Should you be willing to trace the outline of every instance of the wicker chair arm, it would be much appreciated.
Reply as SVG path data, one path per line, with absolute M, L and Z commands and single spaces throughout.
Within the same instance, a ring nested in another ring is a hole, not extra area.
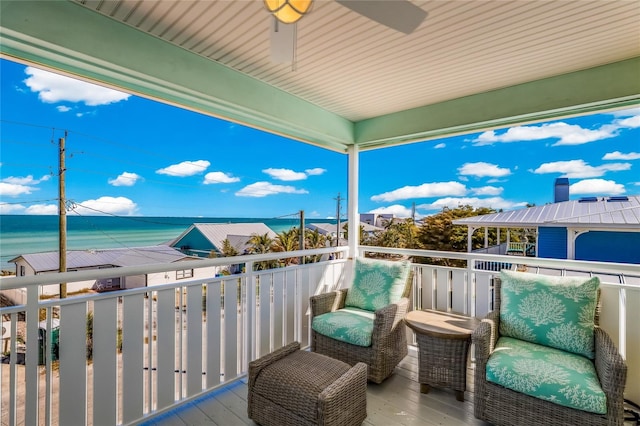
M 315 295 L 310 298 L 311 312 L 311 316 L 312 318 L 319 315 L 330 312 L 336 309 L 340 309 L 344 307 L 344 301 L 346 298 L 347 289 L 343 289 L 332 292 Z
M 407 313 L 410 302 L 408 298 L 401 298 L 398 302 L 386 306 L 375 311 L 374 324 L 372 338 L 372 347 L 375 348 L 384 346 L 384 340 L 390 336 L 392 331 L 400 324 L 404 324 L 403 320 Z
M 494 310 L 486 315 L 479 326 L 474 331 L 472 335 L 472 341 L 475 346 L 475 353 L 477 362 L 481 363 L 483 367 L 486 363 L 490 355 L 493 351 L 497 340 L 499 336 L 499 312 Z
M 627 373 L 627 367 L 625 362 L 609 335 L 600 327 L 596 327 L 594 331 L 595 333 L 595 366 L 602 389 L 607 395 L 607 399 L 612 401 L 621 400 L 625 388 Z
M 279 360 L 300 349 L 300 342 L 293 342 L 249 363 L 249 386 L 253 387 L 258 376 L 260 374 L 261 370 Z
M 318 397 L 318 424 L 343 424 L 352 419 L 344 419 L 344 415 L 349 415 L 349 410 L 345 410 L 345 406 L 359 405 L 366 404 L 366 394 L 365 390 L 367 385 L 367 365 L 362 362 L 358 362 L 334 382 L 321 392 Z M 339 401 L 339 399 L 348 399 L 345 401 Z

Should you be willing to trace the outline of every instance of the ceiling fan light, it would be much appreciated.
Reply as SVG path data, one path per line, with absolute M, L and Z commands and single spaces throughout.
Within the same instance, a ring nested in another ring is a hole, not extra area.
M 287 24 L 291 24 L 296 22 L 307 13 L 308 13 L 311 7 L 312 0 L 264 0 L 265 8 L 271 13 L 281 22 Z

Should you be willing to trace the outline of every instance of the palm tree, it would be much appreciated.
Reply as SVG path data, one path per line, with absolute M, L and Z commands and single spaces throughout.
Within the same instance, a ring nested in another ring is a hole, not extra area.
M 326 246 L 327 237 L 319 232 L 317 229 L 311 231 L 305 232 L 305 249 L 314 249 L 327 247 Z M 313 256 L 309 256 L 305 259 L 307 263 L 312 263 L 320 261 L 322 255 L 315 255 Z
M 274 241 L 267 232 L 264 234 L 252 234 L 248 242 L 249 247 L 248 252 L 252 254 L 260 254 L 271 253 Z M 277 263 L 273 261 L 262 261 L 254 264 L 254 270 L 262 270 L 269 269 Z
M 297 250 L 299 247 L 299 233 L 298 228 L 294 227 L 287 231 L 283 231 L 277 235 L 274 242 L 273 241 L 272 250 L 275 252 L 288 252 Z M 284 266 L 288 266 L 294 264 L 298 262 L 298 258 L 284 258 Z

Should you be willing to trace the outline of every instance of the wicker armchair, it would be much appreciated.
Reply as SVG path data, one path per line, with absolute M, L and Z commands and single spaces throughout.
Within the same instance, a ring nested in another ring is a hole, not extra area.
M 368 380 L 375 383 L 380 383 L 390 376 L 397 365 L 408 353 L 407 333 L 403 320 L 409 309 L 410 302 L 408 298 L 412 289 L 413 275 L 409 272 L 399 301 L 376 310 L 374 314 L 373 333 L 371 337 L 371 345 L 366 347 L 356 345 L 337 340 L 319 333 L 312 329 L 311 350 L 345 362 L 353 366 L 360 361 L 368 365 Z M 345 308 L 345 300 L 347 299 L 348 289 L 341 289 L 334 292 L 314 296 L 310 299 L 312 320 L 320 315 Z
M 600 385 L 606 396 L 606 414 L 598 414 L 567 407 L 549 401 L 526 395 L 491 382 L 487 380 L 486 373 L 487 363 L 500 336 L 501 279 L 495 277 L 494 310 L 488 314 L 472 335 L 472 340 L 475 345 L 476 366 L 475 373 L 474 415 L 478 418 L 499 425 L 516 425 L 520 426 L 533 425 L 623 425 L 623 393 L 626 381 L 627 366 L 612 341 L 605 331 L 598 327 L 598 310 L 596 308 L 594 337 L 595 341 L 595 359 L 593 360 Z

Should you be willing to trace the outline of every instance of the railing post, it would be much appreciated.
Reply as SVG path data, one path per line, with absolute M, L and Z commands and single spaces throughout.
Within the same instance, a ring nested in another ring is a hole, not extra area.
M 256 359 L 256 319 L 257 317 L 256 312 L 257 308 L 256 291 L 256 285 L 255 274 L 253 274 L 253 262 L 248 262 L 246 265 L 246 271 L 251 271 L 251 272 L 247 279 L 247 308 L 247 332 L 246 339 L 249 341 L 247 346 L 249 354 L 249 361 Z
M 25 425 L 35 425 L 39 424 L 39 413 L 38 358 L 38 349 L 39 342 L 38 338 L 39 324 L 39 301 L 40 285 L 31 285 L 27 287 L 27 302 L 25 311 L 26 315 L 26 335 L 27 339 L 26 343 L 25 366 Z
M 476 315 L 476 292 L 474 276 L 474 264 L 475 260 L 471 258 L 467 260 L 467 266 L 466 283 L 465 290 L 467 294 L 465 294 L 466 313 L 473 317 L 477 316 Z M 467 306 L 470 304 L 472 306 Z

